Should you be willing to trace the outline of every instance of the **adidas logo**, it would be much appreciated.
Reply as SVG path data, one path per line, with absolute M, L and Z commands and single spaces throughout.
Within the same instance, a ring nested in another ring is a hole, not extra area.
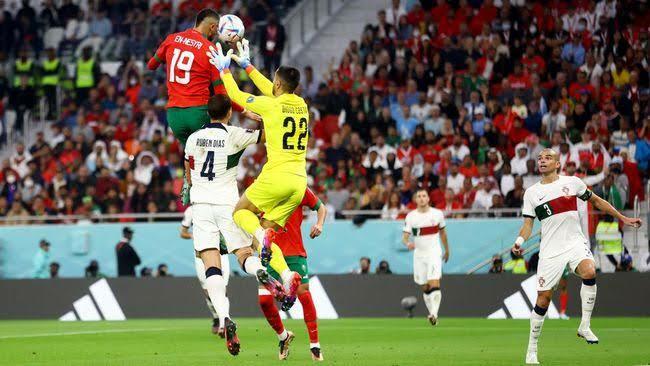
M 90 295 L 85 295 L 73 302 L 73 310 L 66 313 L 59 318 L 60 321 L 79 321 L 122 320 L 126 320 L 125 316 L 110 287 L 106 279 L 102 279 L 89 286 Z
M 536 302 L 537 296 L 537 276 L 535 275 L 521 282 L 521 290 L 516 292 L 504 299 L 504 306 L 498 310 L 488 315 L 487 319 L 505 319 L 509 318 L 518 319 L 529 319 L 533 307 Z M 547 317 L 550 319 L 559 319 L 559 312 L 551 300 L 548 308 Z
M 321 282 L 317 276 L 312 276 L 309 281 L 309 289 L 315 306 L 318 319 L 338 319 L 339 317 Z M 300 302 L 296 301 L 292 308 L 287 312 L 279 311 L 282 319 L 290 318 L 295 319 L 303 319 L 303 310 Z

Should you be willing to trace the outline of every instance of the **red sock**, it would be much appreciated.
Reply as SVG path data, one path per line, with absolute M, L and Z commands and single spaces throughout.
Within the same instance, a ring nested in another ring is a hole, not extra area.
M 258 300 L 261 309 L 270 325 L 278 335 L 284 333 L 284 326 L 281 319 L 279 312 L 274 300 L 273 296 L 269 295 L 258 295 Z
M 318 337 L 317 316 L 316 311 L 310 291 L 307 291 L 300 295 L 299 296 L 299 300 L 303 308 L 303 315 L 309 335 L 310 343 L 319 343 Z
M 559 297 L 560 303 L 560 313 L 565 313 L 566 311 L 568 300 L 568 293 L 561 293 Z

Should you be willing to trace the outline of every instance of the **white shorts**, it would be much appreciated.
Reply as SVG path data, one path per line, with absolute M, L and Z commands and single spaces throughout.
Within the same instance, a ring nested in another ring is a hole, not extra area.
M 224 237 L 229 254 L 238 249 L 252 245 L 252 237 L 240 229 L 234 222 L 232 218 L 234 206 L 205 204 L 193 204 L 193 227 L 194 249 L 199 252 L 208 249 L 220 249 L 220 233 Z
M 205 268 L 203 262 L 200 258 L 195 257 L 195 268 L 198 280 L 200 281 L 201 287 L 205 289 L 205 282 L 206 278 L 205 273 Z M 221 256 L 221 264 L 222 276 L 228 286 L 228 284 L 230 274 L 230 270 L 229 255 L 225 254 Z
M 414 273 L 414 282 L 419 285 L 423 285 L 427 284 L 431 280 L 440 280 L 442 273 L 442 258 L 440 254 L 434 254 L 425 257 L 419 256 L 414 256 L 414 267 L 413 265 Z
M 566 267 L 568 264 L 571 271 L 574 272 L 579 264 L 585 259 L 589 259 L 593 260 L 593 255 L 590 249 L 585 244 L 575 244 L 570 250 L 560 255 L 550 258 L 540 258 L 539 260 L 537 273 L 538 291 L 547 291 L 556 287 L 559 282 Z

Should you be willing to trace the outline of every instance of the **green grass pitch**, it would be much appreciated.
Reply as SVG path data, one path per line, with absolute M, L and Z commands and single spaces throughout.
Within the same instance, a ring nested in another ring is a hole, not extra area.
M 209 332 L 210 321 L 200 319 L 165 319 L 161 320 L 133 320 L 115 322 L 4 321 L 0 322 L 0 365 L 157 365 L 271 365 L 277 363 L 277 339 L 263 319 L 238 319 L 239 334 L 243 350 L 237 358 L 228 354 L 223 341 Z M 420 365 L 523 365 L 528 335 L 528 321 L 443 318 L 438 326 L 432 327 L 422 318 L 407 319 L 392 318 L 388 319 L 347 319 L 320 321 L 320 334 L 326 365 L 377 366 Z M 650 363 L 650 318 L 594 318 L 592 328 L 602 343 L 590 346 L 576 336 L 577 318 L 566 321 L 548 319 L 545 323 L 540 341 L 539 358 L 543 365 L 644 365 Z M 308 350 L 308 341 L 304 323 L 297 320 L 289 320 L 284 323 L 297 334 L 286 365 L 304 365 L 312 363 Z

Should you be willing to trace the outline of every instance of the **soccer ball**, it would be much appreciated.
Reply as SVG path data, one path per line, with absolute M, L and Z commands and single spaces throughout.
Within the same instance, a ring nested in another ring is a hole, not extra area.
M 229 43 L 234 43 L 240 41 L 244 36 L 245 29 L 244 25 L 242 21 L 238 16 L 230 14 L 220 16 L 219 27 L 219 39 L 224 42 Z

